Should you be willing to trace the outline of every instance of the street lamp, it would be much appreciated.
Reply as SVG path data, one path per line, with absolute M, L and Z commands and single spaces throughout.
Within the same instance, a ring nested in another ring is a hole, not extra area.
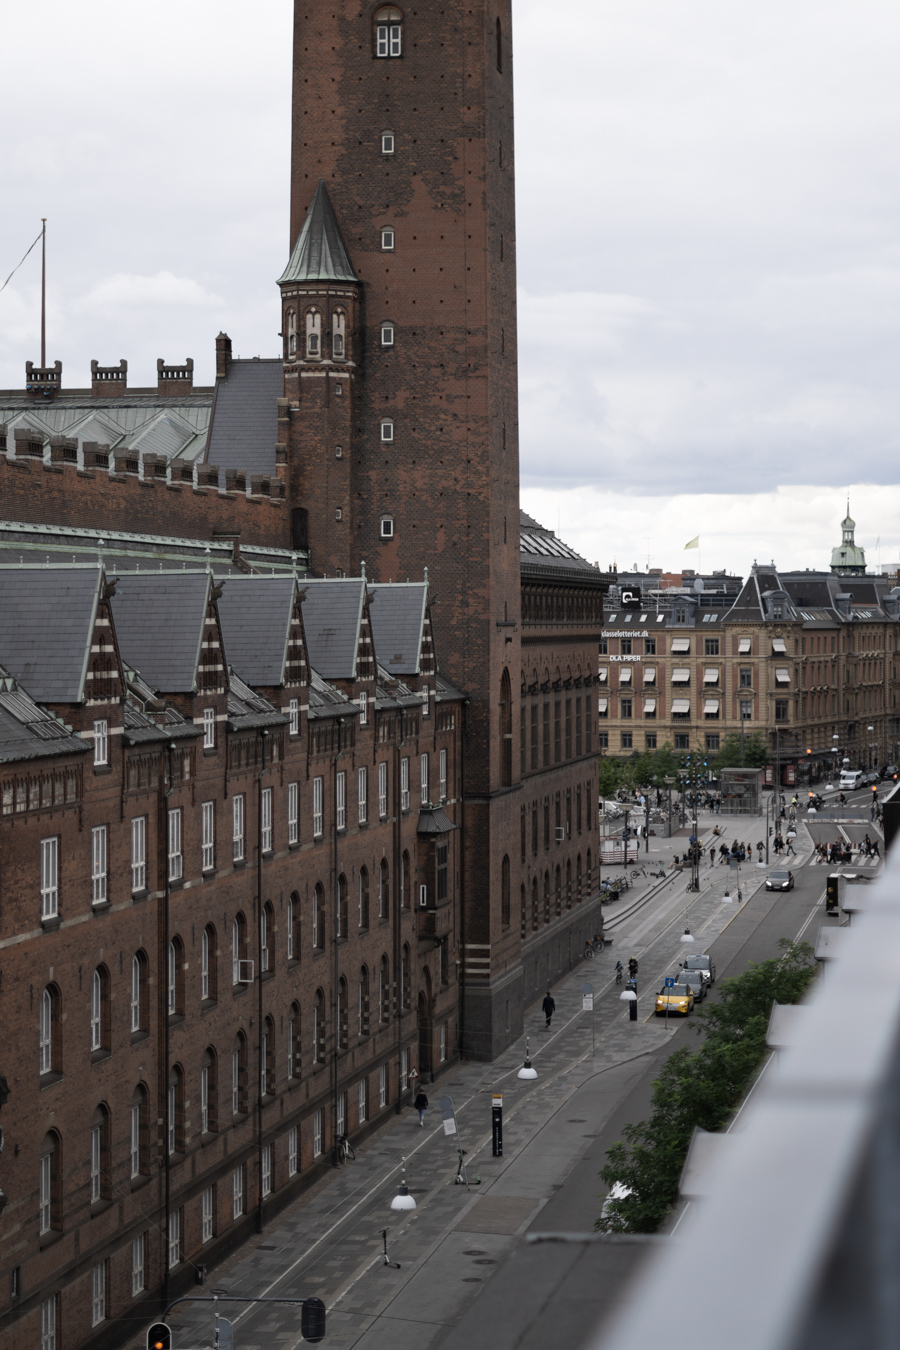
M 872 767 L 872 751 L 873 747 L 871 741 L 867 749 L 867 767 Z M 867 731 L 870 736 L 874 733 L 874 725 L 867 725 Z M 877 743 L 875 749 L 877 750 Z
M 668 801 L 668 833 L 667 837 L 671 839 L 672 827 L 671 811 L 672 813 L 671 793 L 672 787 L 677 780 L 671 776 L 664 776 L 663 780 L 667 787 Z

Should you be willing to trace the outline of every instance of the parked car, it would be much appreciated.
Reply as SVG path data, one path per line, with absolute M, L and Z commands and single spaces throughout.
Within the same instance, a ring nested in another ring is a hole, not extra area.
M 870 786 L 877 785 L 880 781 L 880 776 L 877 772 L 869 771 L 863 775 L 862 786 Z
M 765 888 L 770 891 L 787 891 L 794 888 L 794 878 L 793 873 L 789 870 L 773 870 L 767 878 Z
M 694 996 L 689 986 L 684 983 L 662 988 L 657 995 L 655 1009 L 656 1015 L 674 1015 L 687 1016 L 694 1008 Z
M 688 985 L 694 996 L 695 1002 L 700 1002 L 705 998 L 707 989 L 707 982 L 702 971 L 698 970 L 687 970 L 681 969 L 675 977 L 678 982 Z
M 704 973 L 707 983 L 711 985 L 715 983 L 716 975 L 715 963 L 708 954 L 692 954 L 682 964 L 683 970 L 698 970 Z
M 896 764 L 888 764 L 881 769 L 881 779 L 896 779 L 900 774 L 900 770 Z
M 863 774 L 861 770 L 844 769 L 841 772 L 839 784 L 840 789 L 845 790 L 854 790 L 861 786 L 863 778 Z

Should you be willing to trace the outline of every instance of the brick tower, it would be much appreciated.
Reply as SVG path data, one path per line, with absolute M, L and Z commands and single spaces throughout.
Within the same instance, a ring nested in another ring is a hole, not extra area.
M 287 395 L 292 402 L 289 460 L 293 507 L 306 512 L 313 569 L 358 572 L 362 559 L 378 581 L 418 579 L 427 564 L 446 649 L 438 653 L 443 671 L 469 694 L 462 876 L 457 879 L 464 908 L 464 1032 L 468 1053 L 490 1058 L 521 1028 L 522 1002 L 519 923 L 510 918 L 510 895 L 519 895 L 521 791 L 512 743 L 521 680 L 519 520 L 511 14 L 509 0 L 419 0 L 416 9 L 339 0 L 327 6 L 295 0 L 291 261 L 282 279 Z M 335 349 L 335 310 L 344 322 Z

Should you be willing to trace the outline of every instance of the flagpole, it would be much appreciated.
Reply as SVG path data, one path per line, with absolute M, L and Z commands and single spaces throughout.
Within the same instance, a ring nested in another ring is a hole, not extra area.
M 46 307 L 45 303 L 46 295 L 46 218 L 42 218 L 42 265 L 41 288 L 41 369 L 46 368 Z

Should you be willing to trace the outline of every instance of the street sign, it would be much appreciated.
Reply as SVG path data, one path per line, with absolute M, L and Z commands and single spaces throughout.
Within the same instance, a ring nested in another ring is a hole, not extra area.
M 583 994 L 582 1003 L 582 1007 L 583 1011 L 593 1011 L 593 993 Z
M 492 1097 L 492 1157 L 502 1157 L 502 1094 L 494 1093 Z
M 674 978 L 667 977 L 664 982 L 664 988 L 671 988 L 675 986 L 675 982 Z
M 234 1350 L 234 1338 L 232 1322 L 228 1319 L 219 1317 L 216 1324 L 216 1337 L 215 1346 L 216 1350 Z
M 452 1099 L 448 1096 L 444 1096 L 440 1100 L 439 1106 L 441 1111 L 444 1133 L 448 1136 L 456 1135 L 458 1133 Z
M 408 1079 L 412 1082 L 419 1078 L 419 1074 L 417 1069 L 413 1065 L 410 1069 L 408 1073 Z

